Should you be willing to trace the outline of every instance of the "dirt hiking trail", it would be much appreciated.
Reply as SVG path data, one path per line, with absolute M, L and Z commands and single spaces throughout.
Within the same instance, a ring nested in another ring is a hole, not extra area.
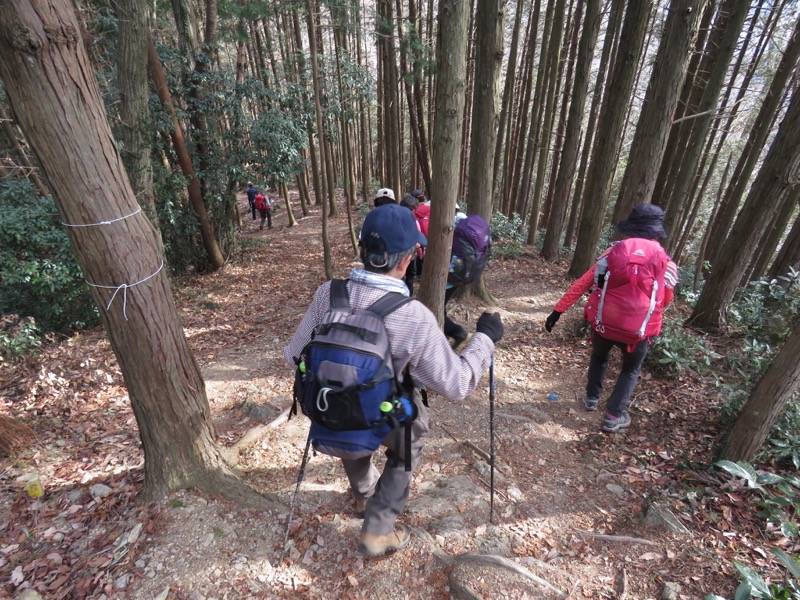
M 697 415 L 707 410 L 681 379 L 659 380 L 645 370 L 632 405 L 633 426 L 614 435 L 599 432 L 604 410 L 586 413 L 581 403 L 590 346 L 577 332 L 583 315 L 577 304 L 549 335 L 542 324 L 568 283 L 565 262 L 550 264 L 531 254 L 513 260 L 491 259 L 486 274 L 507 331 L 496 351 L 495 453 L 496 457 L 494 524 L 490 524 L 489 465 L 481 453 L 489 450 L 489 377 L 463 403 L 430 397 L 431 430 L 402 521 L 415 529 L 410 546 L 393 556 L 365 561 L 355 552 L 361 523 L 354 512 L 344 473 L 336 459 L 312 455 L 298 498 L 288 550 L 277 563 L 308 428 L 303 416 L 286 421 L 282 414 L 291 404 L 291 373 L 281 353 L 323 277 L 319 210 L 289 229 L 284 207 L 277 209 L 272 230 L 259 230 L 242 197 L 242 250 L 222 272 L 174 281 L 176 300 L 190 343 L 203 372 L 219 444 L 230 449 L 242 478 L 271 499 L 264 510 L 245 509 L 194 490 L 183 491 L 160 503 L 144 505 L 135 499 L 143 461 L 135 424 L 116 361 L 100 330 L 46 347 L 39 361 L 0 380 L 0 397 L 12 415 L 26 417 L 38 433 L 38 441 L 14 460 L 2 460 L 0 593 L 13 597 L 26 587 L 36 586 L 45 598 L 227 599 L 248 598 L 514 599 L 531 598 L 701 598 L 705 593 L 731 594 L 735 583 L 714 550 L 721 541 L 700 527 L 703 521 L 680 493 L 690 477 L 677 467 L 708 464 L 714 430 L 697 428 Z M 355 265 L 343 215 L 330 223 L 336 277 L 345 277 Z M 474 297 L 450 307 L 450 315 L 472 332 L 484 307 Z M 16 478 L 33 470 L 41 475 L 48 493 L 33 503 L 20 490 Z M 673 531 L 657 523 L 658 510 L 674 515 Z M 615 378 L 619 364 L 614 360 L 608 373 Z

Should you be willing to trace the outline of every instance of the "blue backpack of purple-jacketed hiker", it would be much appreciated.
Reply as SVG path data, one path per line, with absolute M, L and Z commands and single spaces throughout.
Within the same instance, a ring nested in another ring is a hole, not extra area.
M 448 275 L 448 284 L 455 286 L 468 284 L 479 278 L 484 269 L 490 254 L 491 248 L 490 226 L 480 215 L 469 215 L 466 219 L 462 219 L 456 226 L 453 239 L 450 271 Z

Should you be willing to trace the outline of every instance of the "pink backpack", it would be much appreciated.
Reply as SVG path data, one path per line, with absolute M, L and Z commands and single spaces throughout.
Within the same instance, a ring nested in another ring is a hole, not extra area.
M 429 228 L 430 207 L 425 205 L 421 205 L 414 211 L 415 217 L 420 227 L 421 232 L 427 237 Z
M 594 330 L 607 339 L 634 345 L 645 339 L 660 334 L 665 293 L 665 275 L 669 257 L 657 241 L 638 238 L 632 238 L 616 243 L 605 257 L 601 258 L 596 267 L 597 288 L 591 295 L 585 308 L 584 315 Z

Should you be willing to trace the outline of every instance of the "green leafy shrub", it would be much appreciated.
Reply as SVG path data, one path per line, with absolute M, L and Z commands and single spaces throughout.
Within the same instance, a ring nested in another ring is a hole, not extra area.
M 492 247 L 492 253 L 494 257 L 514 258 L 518 257 L 525 249 L 526 236 L 522 231 L 523 223 L 521 217 L 515 212 L 510 219 L 501 212 L 497 211 L 492 214 L 490 226 L 491 234 L 493 242 Z
M 36 356 L 41 345 L 41 333 L 34 320 L 30 317 L 20 319 L 13 314 L 0 319 L 0 362 L 4 361 L 15 362 L 26 357 Z
M 800 318 L 800 272 L 791 268 L 788 273 L 772 280 L 764 279 L 750 282 L 747 286 L 740 289 L 731 305 L 728 315 L 729 323 L 746 331 L 750 337 L 774 344 L 782 342 Z
M 721 358 L 702 337 L 696 333 L 683 327 L 679 319 L 665 315 L 661 333 L 654 339 L 646 360 L 648 368 L 664 373 L 679 373 L 687 369 L 702 373 L 708 371 L 714 359 Z
M 0 182 L 0 314 L 14 314 L 23 317 L 33 317 L 37 326 L 44 330 L 80 329 L 98 322 L 99 318 L 88 288 L 84 281 L 52 199 L 41 197 L 27 181 L 7 179 Z
M 759 508 L 758 515 L 763 517 L 772 527 L 773 533 L 794 540 L 798 539 L 797 517 L 800 510 L 800 498 L 797 493 L 800 488 L 800 479 L 793 477 L 785 477 L 769 472 L 758 472 L 748 463 L 723 460 L 716 463 L 717 467 L 724 470 L 733 476 L 744 480 L 747 489 L 759 496 L 753 500 Z M 770 550 L 788 571 L 780 583 L 769 583 L 755 570 L 737 561 L 733 562 L 735 567 L 743 578 L 735 593 L 734 600 L 754 598 L 777 600 L 800 600 L 800 566 L 795 558 L 779 548 L 771 547 Z M 722 600 L 720 596 L 708 595 L 704 600 Z

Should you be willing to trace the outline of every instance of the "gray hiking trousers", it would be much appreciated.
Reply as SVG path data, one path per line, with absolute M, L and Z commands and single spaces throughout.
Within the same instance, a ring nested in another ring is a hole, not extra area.
M 359 499 L 368 498 L 361 532 L 381 535 L 388 534 L 394 530 L 396 519 L 403 511 L 407 502 L 413 472 L 421 457 L 423 446 L 423 438 L 429 431 L 427 408 L 422 404 L 419 392 L 415 392 L 414 400 L 419 412 L 418 417 L 411 426 L 411 471 L 405 471 L 405 432 L 403 428 L 393 431 L 383 440 L 382 445 L 386 447 L 386 462 L 384 466 L 383 473 L 379 473 L 370 456 L 358 459 L 341 459 L 355 497 Z

